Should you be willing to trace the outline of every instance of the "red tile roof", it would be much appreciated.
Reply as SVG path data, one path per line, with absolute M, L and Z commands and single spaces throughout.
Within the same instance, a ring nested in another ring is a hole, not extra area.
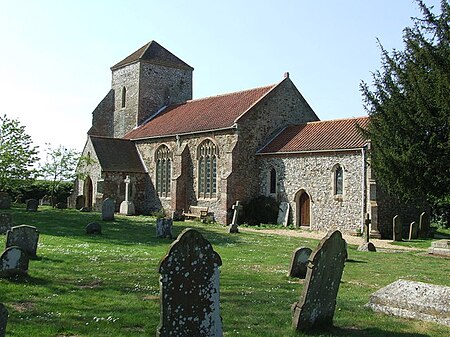
M 273 89 L 276 85 L 269 86 L 212 97 L 188 101 L 185 103 L 166 108 L 151 120 L 128 133 L 124 138 L 131 139 L 137 139 L 158 137 L 181 134 L 231 128 L 236 123 L 237 119 L 251 108 Z
M 361 148 L 368 142 L 358 130 L 357 125 L 363 127 L 367 126 L 369 117 L 360 117 L 358 118 L 344 119 L 314 122 L 298 125 L 293 125 L 286 128 L 259 151 L 260 154 L 275 153 L 310 152 L 317 152 L 335 150 L 354 149 Z

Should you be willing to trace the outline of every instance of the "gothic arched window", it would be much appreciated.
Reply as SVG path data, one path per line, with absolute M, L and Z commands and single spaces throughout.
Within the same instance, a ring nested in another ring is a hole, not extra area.
M 168 147 L 162 144 L 157 150 L 155 155 L 156 165 L 156 188 L 157 192 L 160 197 L 170 197 L 171 173 L 172 155 Z
M 343 168 L 338 164 L 334 166 L 333 172 L 333 187 L 334 195 L 341 196 L 343 193 Z
M 277 176 L 275 168 L 271 168 L 269 176 L 269 193 L 272 194 L 276 194 Z
M 210 140 L 205 140 L 199 145 L 197 153 L 198 163 L 198 196 L 201 198 L 211 198 L 216 197 L 217 189 L 217 166 L 218 150 L 216 145 Z
M 121 108 L 125 108 L 126 104 L 126 89 L 124 86 L 122 89 L 122 95 Z

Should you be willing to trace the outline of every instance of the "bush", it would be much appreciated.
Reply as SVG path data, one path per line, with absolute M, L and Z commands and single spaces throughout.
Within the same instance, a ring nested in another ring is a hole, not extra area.
M 279 204 L 274 198 L 265 196 L 259 196 L 249 201 L 245 206 L 244 204 L 244 214 L 242 218 L 244 223 L 246 223 L 251 226 L 258 226 L 263 223 L 264 224 L 276 224 L 279 208 Z
M 12 200 L 23 203 L 28 199 L 34 199 L 38 200 L 43 198 L 45 195 L 50 196 L 51 192 L 51 186 L 52 182 L 43 180 L 37 180 L 32 183 L 25 186 L 21 187 L 14 191 L 7 191 L 10 193 Z M 69 197 L 72 192 L 73 188 L 73 182 L 61 182 L 56 190 L 54 204 L 59 203 L 67 203 L 67 197 Z

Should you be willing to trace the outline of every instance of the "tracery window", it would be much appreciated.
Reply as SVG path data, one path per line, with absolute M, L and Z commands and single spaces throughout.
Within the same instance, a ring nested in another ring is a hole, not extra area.
M 126 104 L 126 89 L 124 86 L 122 89 L 122 95 L 121 108 L 125 108 Z
M 217 191 L 217 168 L 218 150 L 216 145 L 210 140 L 204 140 L 199 146 L 197 151 L 198 167 L 198 197 L 203 198 L 212 198 L 216 197 Z
M 168 147 L 162 144 L 157 150 L 155 155 L 156 165 L 156 188 L 157 192 L 160 197 L 170 197 L 171 178 L 172 160 L 172 155 Z
M 343 171 L 342 167 L 338 164 L 334 167 L 334 175 L 333 173 L 334 179 L 333 178 L 334 182 L 334 195 L 339 196 L 341 196 L 343 193 Z

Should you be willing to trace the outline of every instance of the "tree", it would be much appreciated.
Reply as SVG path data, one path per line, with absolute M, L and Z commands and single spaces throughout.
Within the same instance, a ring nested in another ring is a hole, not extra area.
M 34 179 L 34 175 L 36 171 L 33 167 L 39 158 L 37 155 L 37 146 L 32 146 L 32 142 L 31 138 L 25 131 L 25 127 L 21 125 L 18 120 L 10 119 L 6 115 L 0 116 L 0 191 L 11 191 L 16 189 L 20 186 L 30 182 Z
M 39 171 L 42 177 L 50 182 L 50 197 L 52 201 L 52 205 L 54 206 L 56 193 L 61 184 L 75 179 L 76 175 L 75 170 L 80 157 L 77 151 L 73 149 L 68 149 L 61 145 L 53 149 L 48 143 L 48 147 L 46 153 L 46 161 Z
M 364 133 L 372 142 L 371 162 L 378 180 L 391 194 L 399 195 L 404 201 L 426 201 L 436 211 L 438 206 L 446 203 L 447 221 L 450 220 L 450 157 L 450 8 L 448 1 L 441 0 L 441 13 L 437 15 L 420 0 L 416 0 L 424 18 L 413 18 L 413 26 L 404 29 L 403 34 L 404 50 L 388 52 L 380 45 L 382 57 L 380 70 L 373 73 L 373 88 L 362 81 L 361 87 L 365 108 L 370 117 L 370 123 Z

